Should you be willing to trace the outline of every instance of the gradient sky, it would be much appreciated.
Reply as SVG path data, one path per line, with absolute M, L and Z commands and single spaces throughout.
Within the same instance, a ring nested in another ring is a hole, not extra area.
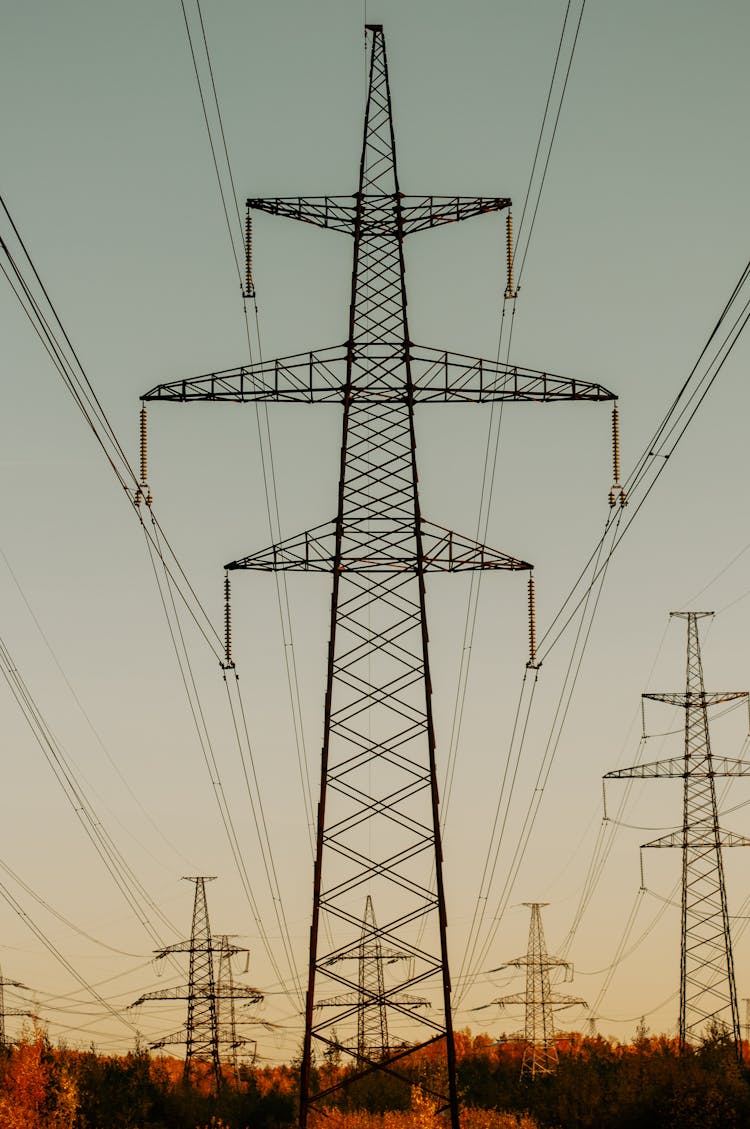
M 511 361 L 603 383 L 620 394 L 624 470 L 628 470 L 684 380 L 746 261 L 748 45 L 750 14 L 746 3 L 588 3 L 515 313 Z M 245 362 L 247 351 L 241 305 L 179 3 L 5 3 L 0 88 L 5 198 L 114 426 L 136 459 L 138 396 L 156 383 Z M 142 539 L 112 475 L 7 286 L 1 299 L 3 344 L 1 632 L 49 724 L 86 782 L 103 822 L 175 927 L 165 943 L 189 930 L 191 892 L 181 874 L 216 874 L 208 895 L 214 931 L 238 934 L 252 951 L 249 980 L 268 992 L 262 1015 L 279 1028 L 258 1033 L 260 1055 L 275 1062 L 296 1052 L 301 1024 L 267 964 L 224 837 Z M 746 495 L 747 341 L 741 342 L 613 561 L 537 821 L 487 968 L 525 949 L 529 901 L 544 901 L 547 941 L 554 952 L 570 929 L 601 820 L 601 775 L 637 758 L 641 691 L 681 689 L 684 679 L 684 626 L 667 620 L 669 609 L 699 607 L 719 612 L 705 639 L 707 688 L 749 688 L 750 587 Z M 510 196 L 521 213 L 565 4 L 369 0 L 365 18 L 385 25 L 403 191 Z M 355 186 L 365 85 L 363 6 L 336 1 L 216 2 L 203 8 L 238 196 L 349 193 Z M 9 888 L 69 960 L 119 1008 L 161 984 L 148 960 L 152 944 L 110 881 L 3 685 L 4 785 L 0 799 L 0 860 L 102 946 L 83 939 L 8 880 Z M 518 405 L 505 408 L 488 543 L 536 564 L 540 630 L 555 612 L 603 527 L 611 478 L 608 407 Z M 201 599 L 220 622 L 221 564 L 269 543 L 254 408 L 154 405 L 150 411 L 150 476 L 159 515 Z M 461 965 L 526 658 L 525 580 L 500 573 L 483 581 L 458 761 L 444 828 L 452 967 Z M 312 881 L 272 578 L 248 573 L 234 579 L 235 650 L 286 909 L 301 965 L 305 963 Z M 495 357 L 505 277 L 503 220 L 491 215 L 411 240 L 407 256 L 411 326 L 419 342 Z M 256 286 L 264 357 L 337 343 L 345 336 L 350 244 L 342 237 L 261 215 L 255 223 Z M 646 885 L 632 939 L 645 938 L 617 970 L 600 1008 L 602 1031 L 627 1039 L 642 1014 L 651 1030 L 675 1030 L 680 916 L 671 899 L 680 869 L 677 851 L 646 858 Z M 571 946 L 576 994 L 595 1000 L 639 890 L 638 846 L 680 819 L 679 784 L 656 780 L 632 790 L 604 872 Z M 488 407 L 422 408 L 417 421 L 423 510 L 429 519 L 472 535 L 476 526 Z M 340 417 L 336 409 L 280 406 L 270 410 L 282 529 L 288 536 L 333 514 Z M 131 1034 L 83 993 L 6 904 L 0 901 L 0 958 L 4 974 L 32 986 L 54 1037 L 128 1047 Z M 330 586 L 327 579 L 300 575 L 289 580 L 308 758 L 316 778 Z M 441 772 L 449 742 L 468 593 L 465 577 L 433 579 L 428 594 Z M 211 655 L 192 634 L 189 645 L 219 764 L 265 916 L 270 919 L 219 672 Z M 542 668 L 499 874 L 507 870 L 554 715 L 570 647 L 563 641 Z M 726 862 L 739 996 L 750 995 L 747 864 L 739 850 Z M 521 1016 L 469 1010 L 521 984 L 484 974 L 463 1003 L 455 1021 L 496 1032 L 517 1027 Z M 746 717 L 735 713 L 716 728 L 715 750 L 736 756 L 747 731 Z M 140 1010 L 136 1021 L 148 1040 L 180 1023 L 180 1010 Z M 647 719 L 653 732 L 679 730 L 680 717 L 654 705 Z M 647 759 L 680 751 L 680 732 L 649 743 Z M 750 808 L 727 814 L 725 826 L 748 834 Z M 738 781 L 724 805 L 750 804 L 749 784 Z M 612 809 L 624 785 L 607 786 Z

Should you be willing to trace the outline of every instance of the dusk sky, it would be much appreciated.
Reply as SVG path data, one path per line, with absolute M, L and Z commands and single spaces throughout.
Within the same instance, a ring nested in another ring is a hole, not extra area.
M 650 704 L 645 721 L 654 737 L 640 750 L 641 692 L 684 687 L 686 631 L 671 609 L 715 610 L 703 633 L 707 689 L 750 689 L 750 529 L 746 514 L 749 340 L 742 338 L 611 561 L 562 730 L 559 703 L 578 621 L 553 647 L 540 672 L 484 924 L 488 952 L 467 984 L 460 975 L 505 769 L 527 656 L 525 575 L 494 573 L 482 579 L 454 771 L 448 770 L 470 588 L 466 575 L 430 578 L 428 606 L 444 824 L 446 891 L 457 1025 L 499 1034 L 522 1026 L 522 1014 L 474 1009 L 523 984 L 492 970 L 525 950 L 529 901 L 543 901 L 547 946 L 574 962 L 576 977 L 564 990 L 595 1004 L 599 1030 L 626 1040 L 642 1017 L 653 1032 L 676 1031 L 679 970 L 679 851 L 646 852 L 642 882 L 638 846 L 680 824 L 680 783 L 657 781 L 627 785 L 607 783 L 611 844 L 591 898 L 579 906 L 602 825 L 602 774 L 682 751 L 681 713 Z M 695 363 L 746 262 L 750 8 L 740 1 L 588 0 L 548 168 L 523 268 L 509 361 L 603 384 L 620 395 L 623 474 L 628 474 Z M 208 890 L 212 927 L 251 949 L 248 981 L 267 995 L 257 1014 L 273 1028 L 247 1028 L 265 1062 L 296 1055 L 303 1027 L 297 1006 L 270 967 L 230 851 L 178 667 L 146 545 L 123 492 L 7 284 L 3 283 L 2 531 L 0 537 L 1 638 L 106 830 L 168 921 L 153 921 L 165 945 L 188 934 L 193 892 L 181 875 L 217 875 Z M 156 384 L 248 361 L 243 307 L 179 0 L 130 4 L 9 0 L 4 6 L 0 72 L 4 199 L 121 442 L 137 463 L 139 396 Z M 202 6 L 238 200 L 355 191 L 365 93 L 364 21 L 385 26 L 402 191 L 512 197 L 518 227 L 566 7 L 561 1 L 414 0 L 214 2 Z M 535 563 L 539 636 L 544 634 L 605 527 L 612 476 L 608 404 L 509 405 L 424 406 L 417 416 L 422 511 L 433 522 L 475 536 L 488 434 L 501 434 L 486 540 L 493 547 Z M 0 798 L 0 869 L 0 881 L 59 951 L 149 1041 L 183 1022 L 179 1004 L 124 1012 L 134 998 L 179 979 L 150 963 L 154 942 L 117 890 L 2 680 L 4 784 Z M 270 543 L 255 407 L 250 405 L 152 405 L 149 409 L 149 477 L 158 518 L 214 624 L 222 623 L 222 565 Z M 273 854 L 298 966 L 306 967 L 313 869 L 273 577 L 242 572 L 233 578 L 234 650 Z M 497 356 L 505 282 L 505 217 L 492 214 L 415 237 L 406 247 L 411 329 L 417 342 L 490 358 Z M 258 326 L 251 319 L 251 344 L 265 359 L 341 342 L 346 335 L 351 243 L 342 235 L 259 215 L 254 228 Z M 323 522 L 334 514 L 341 418 L 339 408 L 284 404 L 268 408 L 283 536 Z M 5 901 L 0 899 L 1 972 L 24 983 L 38 1006 L 54 1037 L 114 1049 L 132 1046 L 133 1030 L 91 998 Z M 184 636 L 221 780 L 265 927 L 273 939 L 275 926 L 220 668 L 187 617 Z M 287 581 L 307 764 L 316 802 L 331 580 L 297 575 Z M 739 998 L 750 996 L 748 859 L 737 849 L 725 858 Z M 750 836 L 750 782 L 720 786 L 725 827 Z M 748 750 L 745 707 L 716 721 L 714 751 L 731 757 Z M 552 760 L 532 832 L 507 897 L 502 894 L 545 755 Z M 584 1027 L 582 1008 L 560 1016 L 562 1026 Z M 632 913 L 624 959 L 609 973 Z

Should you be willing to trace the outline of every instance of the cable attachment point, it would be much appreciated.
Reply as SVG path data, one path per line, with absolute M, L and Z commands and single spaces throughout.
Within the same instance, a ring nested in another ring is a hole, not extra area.
M 529 625 L 529 660 L 526 665 L 528 669 L 538 669 L 540 664 L 536 663 L 536 629 L 535 606 L 535 584 L 533 576 L 530 572 L 528 582 L 528 603 Z
M 509 210 L 506 215 L 506 242 L 507 264 L 507 283 L 504 295 L 504 299 L 515 299 L 518 295 L 518 290 L 515 286 L 514 281 L 514 257 L 513 234 L 513 225 L 512 212 Z
M 609 492 L 608 501 L 611 509 L 618 505 L 623 509 L 627 504 L 627 497 L 620 481 L 620 448 L 619 425 L 619 409 L 616 401 L 613 406 L 612 417 L 612 447 L 614 483 Z
M 222 669 L 226 670 L 235 668 L 235 664 L 232 658 L 231 610 L 230 592 L 230 581 L 228 573 L 225 570 L 224 585 L 224 616 L 225 638 L 225 657 L 221 664 Z
M 255 298 L 255 292 L 252 271 L 252 217 L 249 208 L 246 215 L 245 238 L 245 289 L 242 295 L 246 298 Z

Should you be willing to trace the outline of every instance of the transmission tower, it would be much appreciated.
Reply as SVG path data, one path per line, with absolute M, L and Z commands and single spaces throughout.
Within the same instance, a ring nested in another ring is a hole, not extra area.
M 331 965 L 347 960 L 357 961 L 358 987 L 356 993 L 352 991 L 322 1000 L 316 1006 L 337 1008 L 339 1013 L 348 1006 L 357 1016 L 356 1058 L 361 1062 L 385 1061 L 391 1050 L 388 1028 L 388 1008 L 402 1007 L 411 1009 L 430 1005 L 426 999 L 401 992 L 396 996 L 385 991 L 384 965 L 411 959 L 412 952 L 384 947 L 375 919 L 372 897 L 367 895 L 359 945 L 357 949 L 332 958 Z M 340 1048 L 352 1053 L 352 1047 Z
M 229 1063 L 236 1077 L 239 1077 L 239 1052 L 250 1046 L 256 1049 L 256 1042 L 239 1034 L 236 1026 L 244 1020 L 237 1018 L 237 1000 L 243 997 L 243 993 L 238 993 L 234 978 L 233 964 L 236 957 L 242 954 L 246 957 L 246 972 L 248 966 L 249 950 L 232 944 L 230 935 L 218 935 L 217 1000 L 217 1022 L 222 1060 Z M 244 998 L 245 1004 L 257 1002 L 263 997 L 253 989 L 253 996 Z
M 29 991 L 26 985 L 14 980 L 6 978 L 2 975 L 2 971 L 0 968 L 0 1049 L 4 1049 L 7 1045 L 6 1018 L 12 1016 L 33 1017 L 34 1013 L 27 1009 L 8 1008 L 5 1004 L 5 988 L 8 987 L 19 989 L 25 991 Z
M 172 954 L 189 953 L 189 985 L 163 989 L 143 994 L 132 1006 L 136 1007 L 148 1000 L 187 1000 L 187 1016 L 184 1028 L 151 1044 L 152 1050 L 175 1044 L 184 1044 L 186 1048 L 183 1078 L 186 1083 L 190 1082 L 195 1062 L 201 1062 L 209 1064 L 217 1089 L 221 1084 L 221 1054 L 222 1032 L 219 1019 L 222 1004 L 228 1006 L 231 992 L 232 1010 L 236 999 L 241 999 L 248 1003 L 259 1002 L 264 997 L 254 988 L 234 984 L 218 986 L 215 971 L 215 956 L 217 949 L 211 934 L 205 887 L 205 883 L 214 879 L 203 875 L 186 878 L 195 884 L 195 891 L 191 934 L 190 938 L 160 950 L 156 954 L 157 959 L 163 959 Z M 233 952 L 242 951 L 229 944 L 228 938 L 224 938 L 218 950 L 225 958 Z
M 400 982 L 385 991 L 391 1049 L 383 1059 L 360 1058 L 353 1039 L 351 1080 L 377 1069 L 410 1081 L 408 1057 L 433 1043 L 445 1046 L 445 1080 L 429 1091 L 459 1129 L 439 814 L 425 601 L 426 573 L 482 569 L 529 570 L 529 564 L 423 519 L 419 503 L 414 411 L 419 403 L 598 401 L 615 399 L 603 386 L 414 344 L 408 328 L 404 254 L 405 237 L 434 227 L 509 208 L 508 197 L 408 196 L 400 192 L 384 35 L 381 25 L 368 25 L 371 53 L 358 187 L 352 196 L 249 199 L 249 208 L 325 227 L 353 237 L 353 271 L 347 337 L 344 344 L 161 385 L 144 394 L 143 400 L 341 403 L 344 409 L 336 519 L 228 564 L 227 569 L 332 572 L 333 582 L 301 1080 L 300 1127 L 304 1129 L 309 1112 L 326 1104 L 331 1091 L 311 1092 L 313 1048 L 338 1049 L 337 1031 L 357 1017 L 351 1006 L 318 1009 L 331 984 L 357 994 L 359 982 L 343 973 L 340 958 L 358 951 L 362 921 L 354 899 L 366 882 L 389 917 L 379 930 L 384 945 L 411 953 Z M 430 1013 L 394 1001 L 415 986 L 432 995 Z M 247 291 L 253 292 L 248 221 Z
M 548 903 L 525 903 L 531 910 L 527 954 L 506 963 L 501 968 L 526 968 L 526 991 L 501 997 L 492 1003 L 501 1005 L 523 1005 L 525 1009 L 524 1050 L 520 1077 L 528 1076 L 533 1080 L 537 1075 L 553 1073 L 558 1064 L 558 1054 L 555 1040 L 554 1011 L 576 1005 L 588 1006 L 582 998 L 551 993 L 550 969 L 561 968 L 568 971 L 571 967 L 568 961 L 548 956 L 541 917 L 541 908 Z
M 644 694 L 642 698 L 684 708 L 685 714 L 683 756 L 606 773 L 605 779 L 641 779 L 664 778 L 683 779 L 683 828 L 645 844 L 642 848 L 679 848 L 682 852 L 682 875 L 679 1040 L 682 1051 L 711 1020 L 727 1023 L 740 1053 L 740 1027 L 722 855 L 722 847 L 749 846 L 750 839 L 719 828 L 715 777 L 750 776 L 750 765 L 742 760 L 712 756 L 708 720 L 708 707 L 748 697 L 747 691 L 705 692 L 698 624 L 698 620 L 713 612 L 674 612 L 670 615 L 687 620 L 686 688 L 684 692 Z

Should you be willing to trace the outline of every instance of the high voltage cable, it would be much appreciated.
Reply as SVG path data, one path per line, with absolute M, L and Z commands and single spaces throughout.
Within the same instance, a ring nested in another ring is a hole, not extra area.
M 471 574 L 451 731 L 445 777 L 442 818 L 443 827 L 447 821 L 463 718 L 477 617 L 482 572 Z M 484 542 L 487 536 L 498 461 L 504 404 L 492 403 L 490 411 L 480 494 L 475 540 Z M 571 0 L 568 0 L 536 147 L 523 204 L 517 238 L 520 245 L 527 210 L 549 114 L 571 7 Z M 569 52 L 564 82 L 558 98 L 553 130 L 547 148 L 543 174 L 536 193 L 533 215 L 518 276 L 519 283 L 539 207 L 568 82 L 586 1 L 582 1 L 572 45 Z M 506 364 L 509 360 L 516 309 L 516 296 L 512 302 L 506 349 Z M 507 302 L 503 302 L 497 352 L 498 363 L 502 352 Z
M 553 628 L 578 591 L 587 572 L 591 569 L 591 578 L 562 626 L 544 651 L 540 650 L 540 662 L 544 659 L 562 636 L 576 614 L 583 609 L 583 617 L 594 585 L 599 584 L 598 602 L 608 566 L 615 551 L 655 484 L 734 348 L 750 317 L 750 298 L 746 301 L 712 356 L 704 373 L 695 381 L 701 361 L 706 357 L 750 274 L 750 262 L 744 270 L 689 375 L 682 386 L 633 473 L 627 481 L 631 501 L 646 477 L 655 457 L 661 460 L 644 489 L 643 495 L 620 530 L 621 509 L 615 519 L 609 515 L 604 532 L 573 588 L 542 639 L 548 639 Z M 542 795 L 536 787 L 523 826 L 522 839 L 515 851 L 511 874 L 515 879 L 529 834 Z M 500 923 L 496 917 L 492 938 Z M 610 541 L 607 552 L 603 554 L 606 541 Z M 590 634 L 592 620 L 585 635 Z M 578 669 L 583 656 L 581 651 Z
M 463 998 L 471 985 L 472 959 L 475 967 L 486 963 L 489 950 L 493 943 L 512 892 L 538 813 L 544 792 L 555 758 L 592 627 L 606 575 L 606 570 L 601 573 L 600 583 L 589 614 L 589 602 L 587 598 L 567 667 L 562 688 L 530 800 L 501 894 L 491 918 L 486 936 L 480 944 L 479 938 L 488 907 L 489 889 L 482 900 L 483 904 L 470 948 L 462 966 L 467 975 L 467 980 L 459 999 Z M 497 840 L 496 851 L 498 854 L 507 823 L 512 795 L 512 790 L 508 796 Z M 524 728 L 516 758 L 520 758 L 526 732 Z M 593 586 L 589 591 L 589 599 L 593 592 Z
M 553 146 L 558 128 L 564 99 L 567 88 L 584 12 L 586 0 L 581 0 L 581 5 L 568 57 L 567 65 L 549 142 L 529 228 L 517 276 L 517 284 L 519 288 L 534 227 L 549 166 Z M 571 4 L 568 0 L 554 67 L 533 164 L 529 185 L 524 203 L 518 231 L 518 245 L 522 242 L 522 231 L 533 178 L 536 167 L 549 110 L 551 96 L 557 75 Z
M 242 290 L 243 284 L 238 247 L 245 247 L 238 198 L 221 111 L 200 0 L 196 1 L 206 65 L 210 79 L 212 102 L 219 129 L 229 191 L 226 190 L 217 154 L 218 149 L 207 108 L 208 99 L 204 89 L 184 0 L 180 0 L 200 100 L 233 258 Z M 305 741 L 303 719 L 287 580 L 285 574 L 274 574 L 294 737 L 310 848 L 314 852 L 313 830 L 315 819 Z M 269 532 L 272 542 L 276 543 L 282 539 L 278 496 L 268 406 L 255 403 L 255 412 Z M 252 364 L 253 354 L 246 298 L 243 294 L 243 310 L 249 357 Z M 259 358 L 262 364 L 262 353 L 257 296 L 252 297 Z M 227 199 L 231 194 L 237 219 L 238 242 L 235 242 Z
M 173 646 L 199 743 L 235 865 L 247 900 L 254 918 L 261 940 L 274 972 L 281 982 L 283 978 L 274 951 L 262 920 L 258 904 L 244 859 L 206 722 L 201 700 L 190 659 L 171 586 L 168 581 L 162 586 L 155 563 L 152 558 L 155 577 Z
M 134 1034 L 138 1034 L 137 1028 L 124 1016 L 113 1007 L 73 966 L 23 908 L 6 886 L 0 880 L 0 895 L 55 958 L 84 989 L 88 993 L 95 999 L 115 1018 L 129 1028 Z
M 750 317 L 750 297 L 744 304 L 701 375 L 698 369 L 711 348 L 750 274 L 750 262 L 748 262 L 689 374 L 624 484 L 629 502 L 637 501 L 610 549 L 608 559 L 618 547 L 651 492 L 737 343 Z M 540 640 L 540 656 L 542 661 L 564 633 L 580 606 L 585 594 L 578 596 L 608 530 L 608 526 L 587 560 L 571 590 Z M 596 582 L 597 572 L 595 567 L 587 587 Z M 542 645 L 551 637 L 546 649 L 542 652 Z
M 40 905 L 59 921 L 74 932 L 96 945 L 118 955 L 136 958 L 140 955 L 128 952 L 104 942 L 79 927 L 38 894 L 6 863 L 0 859 L 0 868 L 22 889 Z
M 172 924 L 142 885 L 107 831 L 77 779 L 70 763 L 43 717 L 4 641 L 0 637 L 0 670 L 48 763 L 92 844 L 137 918 L 158 947 L 163 947 L 163 941 L 143 906 L 170 928 Z
M 242 273 L 229 215 L 228 196 L 233 200 L 240 246 L 243 246 L 243 230 L 237 193 L 200 0 L 196 4 L 215 114 L 219 127 L 221 143 L 230 192 L 226 192 L 217 156 L 218 146 L 215 142 L 184 0 L 180 0 L 197 85 L 232 252 L 242 291 L 243 287 Z M 284 575 L 274 574 L 295 745 L 309 842 L 312 850 L 313 807 L 304 736 L 301 702 L 287 581 Z M 259 817 L 250 791 L 240 734 L 232 702 L 229 682 L 225 679 L 231 717 L 238 743 L 238 748 L 275 914 L 295 990 L 300 993 L 299 978 L 277 877 L 261 793 L 256 781 L 256 792 Z M 272 541 L 281 541 L 280 514 L 268 408 L 255 404 L 255 412 L 269 531 Z M 234 687 L 243 724 L 248 753 L 252 759 L 245 709 L 235 668 Z M 252 346 L 246 301 L 243 295 L 243 309 L 249 356 L 252 363 Z M 261 361 L 262 353 L 257 298 L 253 297 L 256 335 Z
M 33 608 L 4 550 L 0 547 L 0 554 L 25 606 L 75 703 L 86 722 L 98 745 L 130 796 L 150 825 L 162 840 L 184 863 L 188 860 L 167 837 L 135 793 L 106 746 L 101 736 L 61 664 L 56 653 Z M 154 861 L 158 861 L 154 854 L 145 848 Z
M 144 533 L 151 562 L 155 568 L 155 556 L 161 564 L 176 620 L 179 624 L 175 601 L 176 593 L 218 660 L 224 657 L 221 640 L 208 617 L 151 508 L 151 531 L 146 525 L 130 491 L 129 480 L 137 485 L 137 478 L 124 453 L 75 351 L 69 343 L 75 365 L 68 359 L 51 323 L 34 297 L 5 240 L 0 240 L 16 281 L 11 278 L 4 264 L 0 264 L 24 310 L 93 432 L 120 484 L 125 490 Z M 40 287 L 64 341 L 70 341 L 5 203 L 0 196 L 0 201 L 30 268 Z M 255 913 L 257 905 L 248 885 L 249 881 L 238 847 L 231 820 L 226 819 L 227 808 L 223 809 L 220 802 L 220 812 L 245 892 Z M 217 785 L 223 790 L 217 766 L 215 775 L 210 773 L 218 801 Z M 200 733 L 196 711 L 191 704 L 194 720 Z M 162 938 L 156 938 L 157 947 L 163 947 Z M 115 452 L 110 451 L 109 440 L 115 444 Z M 181 668 L 188 693 L 190 680 L 186 680 Z M 178 649 L 171 628 L 173 645 Z M 90 408 L 93 403 L 96 407 L 96 415 Z M 203 752 L 206 759 L 206 749 L 202 743 Z M 106 431 L 103 437 L 100 426 Z

